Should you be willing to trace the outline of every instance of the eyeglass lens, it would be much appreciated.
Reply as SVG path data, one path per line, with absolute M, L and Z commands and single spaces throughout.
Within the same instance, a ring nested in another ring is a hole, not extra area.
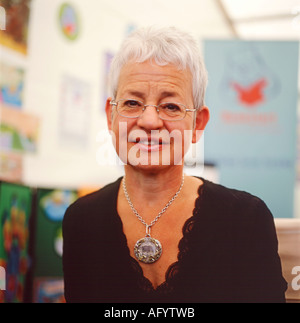
M 162 103 L 157 106 L 159 117 L 163 119 L 172 120 L 178 120 L 184 118 L 186 113 L 186 109 L 184 105 L 177 103 Z M 143 112 L 145 106 L 142 101 L 134 100 L 130 100 L 124 99 L 126 100 L 121 100 L 117 101 L 117 109 L 119 114 L 123 116 L 132 118 L 141 116 Z

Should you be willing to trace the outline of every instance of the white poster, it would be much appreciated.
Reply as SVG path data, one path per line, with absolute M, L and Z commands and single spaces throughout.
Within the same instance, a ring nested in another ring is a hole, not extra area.
M 63 146 L 70 145 L 77 148 L 85 148 L 88 142 L 88 137 L 90 122 L 90 87 L 88 83 L 71 76 L 64 76 L 62 80 L 61 87 L 60 110 L 60 118 L 59 122 L 60 126 L 60 141 Z

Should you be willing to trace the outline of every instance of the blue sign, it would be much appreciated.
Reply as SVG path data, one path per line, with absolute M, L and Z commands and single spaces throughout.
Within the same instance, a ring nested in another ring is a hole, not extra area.
M 211 118 L 205 133 L 205 161 L 218 165 L 220 183 L 226 186 L 246 191 L 263 199 L 275 217 L 294 217 L 294 211 L 295 165 L 296 161 L 296 140 L 298 85 L 298 42 L 272 41 L 205 41 L 204 54 L 209 77 L 209 82 L 206 98 L 206 105 L 210 108 Z

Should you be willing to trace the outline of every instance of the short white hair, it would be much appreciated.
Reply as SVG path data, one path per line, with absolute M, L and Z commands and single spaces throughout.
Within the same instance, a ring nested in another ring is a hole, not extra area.
M 151 26 L 138 29 L 131 34 L 124 40 L 117 54 L 113 58 L 110 69 L 108 89 L 111 97 L 116 98 L 117 94 L 119 77 L 122 67 L 131 60 L 141 63 L 150 60 L 161 66 L 172 64 L 177 66 L 181 70 L 189 69 L 192 75 L 193 89 L 193 98 L 194 108 L 199 109 L 204 105 L 204 99 L 207 82 L 207 73 L 198 43 L 191 35 L 174 27 L 163 27 L 159 28 Z

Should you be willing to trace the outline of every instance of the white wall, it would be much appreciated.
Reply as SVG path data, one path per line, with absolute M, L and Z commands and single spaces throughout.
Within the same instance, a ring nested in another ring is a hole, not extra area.
M 29 44 L 28 63 L 25 98 L 25 104 L 27 109 L 39 115 L 41 119 L 39 150 L 37 156 L 28 156 L 25 160 L 24 181 L 30 185 L 76 187 L 84 185 L 100 185 L 108 179 L 105 178 L 114 176 L 111 172 L 98 167 L 95 152 L 97 148 L 96 137 L 97 131 L 106 126 L 104 115 L 101 111 L 100 102 L 102 85 L 101 80 L 102 73 L 101 66 L 102 51 L 108 48 L 102 40 L 105 34 L 101 25 L 105 17 L 103 10 L 95 10 L 87 5 L 83 6 L 83 1 L 74 2 L 80 15 L 82 27 L 81 34 L 77 41 L 71 42 L 65 39 L 59 29 L 57 19 L 58 9 L 62 1 L 55 1 L 35 0 L 32 7 Z M 66 75 L 70 75 L 87 83 L 90 88 L 90 108 L 88 142 L 84 148 L 62 145 L 60 133 L 60 100 L 62 79 Z M 114 28 L 113 34 L 118 35 L 118 28 Z M 122 20 L 118 26 L 122 29 Z

